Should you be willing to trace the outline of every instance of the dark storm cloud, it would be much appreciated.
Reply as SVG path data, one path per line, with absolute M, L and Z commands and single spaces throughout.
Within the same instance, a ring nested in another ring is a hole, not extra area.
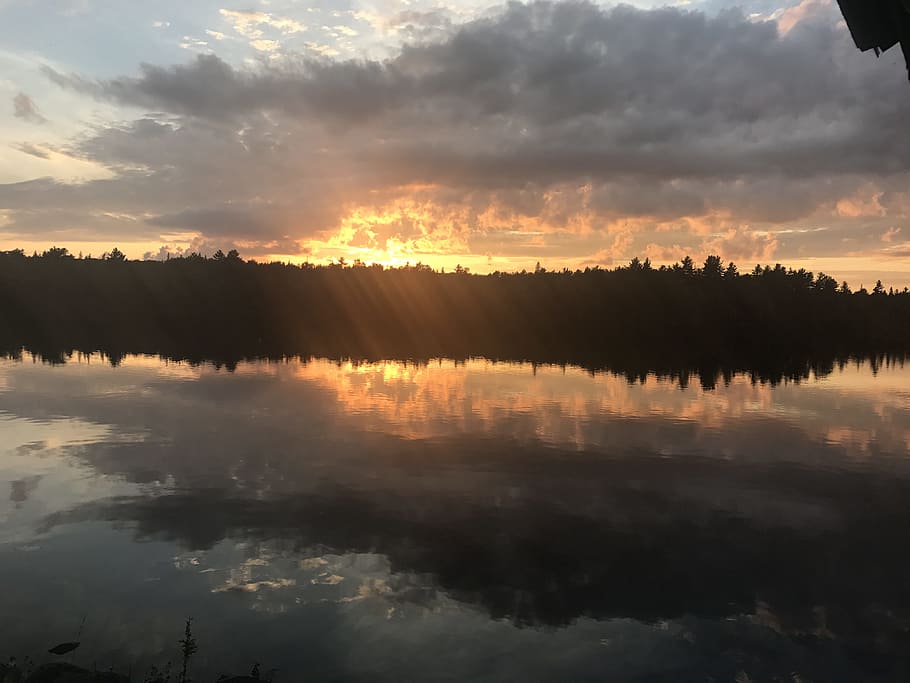
M 206 235 L 214 234 L 222 236 L 243 235 L 255 232 L 264 237 L 268 237 L 268 232 L 274 223 L 250 210 L 227 207 L 221 208 L 205 208 L 188 210 L 173 214 L 160 215 L 147 219 L 148 225 L 179 229 L 194 230 Z
M 44 67 L 45 74 L 58 85 L 125 104 L 145 108 L 156 108 L 175 113 L 220 120 L 227 119 L 266 109 L 275 109 L 296 115 L 314 111 L 345 118 L 357 118 L 378 108 L 393 91 L 396 83 L 384 83 L 387 73 L 381 65 L 368 63 L 326 63 L 302 61 L 297 67 L 265 68 L 256 72 L 235 69 L 215 55 L 199 55 L 193 63 L 168 67 L 142 64 L 140 78 L 121 78 L 100 82 L 89 81 L 77 75 L 60 74 L 49 67 Z
M 734 10 L 713 16 L 671 9 L 645 11 L 623 6 L 607 10 L 585 3 L 511 5 L 493 19 L 470 22 L 443 42 L 404 47 L 399 55 L 385 62 L 339 62 L 293 61 L 256 70 L 235 69 L 214 55 L 200 55 L 191 64 L 166 67 L 143 65 L 140 77 L 94 82 L 47 71 L 59 83 L 126 104 L 219 120 L 266 110 L 348 124 L 370 120 L 385 140 L 407 125 L 409 145 L 400 147 L 401 159 L 416 165 L 429 149 L 422 137 L 443 123 L 457 131 L 460 144 L 432 150 L 446 153 L 465 174 L 487 169 L 491 174 L 522 173 L 609 175 L 625 171 L 651 177 L 781 173 L 797 175 L 840 170 L 907 170 L 910 165 L 910 143 L 901 135 L 906 98 L 894 93 L 886 75 L 858 59 L 844 59 L 849 37 L 829 20 L 802 23 L 782 37 L 775 22 L 751 22 Z M 484 125 L 467 140 L 460 135 L 468 125 Z M 490 149 L 490 133 L 500 142 Z
M 55 83 L 102 99 L 163 113 L 101 130 L 76 144 L 78 154 L 123 171 L 116 179 L 87 183 L 71 195 L 49 192 L 41 200 L 51 205 L 80 201 L 74 195 L 88 195 L 96 205 L 119 205 L 152 215 L 151 224 L 214 231 L 209 207 L 232 203 L 240 208 L 220 224 L 223 235 L 268 239 L 278 235 L 307 236 L 336 226 L 347 205 L 378 205 L 395 198 L 400 186 L 434 185 L 423 194 L 427 202 L 456 202 L 475 217 L 491 208 L 560 223 L 573 214 L 588 215 L 595 229 L 622 215 L 663 221 L 703 215 L 726 216 L 730 226 L 799 220 L 827 207 L 871 178 L 900 184 L 910 173 L 910 138 L 904 134 L 908 94 L 899 68 L 892 70 L 856 51 L 834 8 L 822 4 L 784 33 L 775 21 L 752 20 L 733 10 L 712 14 L 668 8 L 646 11 L 624 6 L 605 9 L 588 2 L 513 4 L 434 40 L 406 46 L 386 61 L 315 61 L 291 56 L 252 68 L 237 68 L 210 54 L 180 66 L 143 65 L 138 76 L 96 81 L 45 69 Z M 559 208 L 522 195 L 561 196 Z M 9 202 L 9 189 L 0 186 L 0 206 Z

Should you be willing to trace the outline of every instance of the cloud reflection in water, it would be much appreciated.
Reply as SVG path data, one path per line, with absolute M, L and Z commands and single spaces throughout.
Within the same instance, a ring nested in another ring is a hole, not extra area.
M 325 674 L 379 669 L 406 678 L 415 671 L 399 659 L 421 647 L 440 670 L 494 677 L 537 671 L 544 652 L 553 660 L 545 671 L 578 679 L 607 673 L 602 648 L 620 648 L 623 675 L 716 675 L 784 669 L 838 681 L 837 671 L 888 676 L 906 663 L 910 584 L 907 579 L 910 477 L 907 464 L 910 412 L 903 368 L 848 367 L 824 379 L 775 386 L 755 384 L 740 375 L 710 391 L 650 377 L 642 384 L 579 370 L 486 362 L 241 364 L 234 373 L 130 357 L 118 368 L 74 362 L 60 367 L 3 363 L 0 404 L 11 439 L 4 439 L 0 468 L 13 484 L 1 517 L 44 567 L 28 573 L 20 560 L 0 570 L 0 579 L 23 581 L 23 601 L 40 618 L 63 575 L 52 561 L 69 561 L 65 582 L 83 588 L 83 595 L 60 594 L 77 612 L 94 574 L 105 577 L 90 599 L 124 621 L 121 585 L 138 605 L 128 617 L 163 629 L 166 614 L 192 610 L 226 659 L 244 652 L 214 622 L 226 618 L 270 655 L 316 666 Z M 288 654 L 282 634 L 292 623 L 309 632 L 314 644 L 310 655 Z M 447 631 L 450 645 L 473 656 L 458 665 L 431 639 Z M 494 665 L 484 659 L 507 647 L 515 661 Z M 557 645 L 576 656 L 552 658 Z M 344 653 L 356 650 L 365 670 Z M 314 621 L 332 624 L 316 635 Z

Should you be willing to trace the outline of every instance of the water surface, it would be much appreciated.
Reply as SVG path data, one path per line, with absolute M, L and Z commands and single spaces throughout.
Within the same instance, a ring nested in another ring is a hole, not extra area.
M 197 680 L 215 680 L 220 673 L 276 669 L 275 680 L 817 680 L 904 680 L 910 669 L 910 367 L 848 363 L 823 376 L 771 385 L 740 374 L 714 385 L 648 376 L 642 381 L 577 369 L 475 361 L 349 363 L 320 360 L 241 364 L 231 371 L 130 355 L 114 368 L 97 355 L 51 366 L 29 359 L 0 361 L 0 481 L 9 483 L 0 501 L 0 653 L 47 659 L 46 648 L 75 636 L 85 618 L 76 663 L 133 672 L 139 680 L 150 665 L 174 660 L 185 617 L 192 616 L 200 651 L 192 665 Z

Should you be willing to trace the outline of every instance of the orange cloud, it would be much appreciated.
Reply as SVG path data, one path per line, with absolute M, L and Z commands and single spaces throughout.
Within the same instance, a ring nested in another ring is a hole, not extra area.
M 897 227 L 891 226 L 881 237 L 881 241 L 886 243 L 890 243 L 901 233 L 901 229 Z
M 772 258 L 778 247 L 778 241 L 772 234 L 758 231 L 750 231 L 746 229 L 731 229 L 726 232 L 702 243 L 702 251 L 706 254 L 717 254 L 728 260 L 751 260 L 766 261 Z
M 878 217 L 885 216 L 887 212 L 880 202 L 884 193 L 869 185 L 859 188 L 853 195 L 839 199 L 835 205 L 835 211 L 838 216 L 851 218 L 864 217 Z
M 830 0 L 803 0 L 797 5 L 786 9 L 781 12 L 777 19 L 778 28 L 781 34 L 787 35 L 796 25 L 803 21 L 822 14 L 830 9 L 832 4 Z

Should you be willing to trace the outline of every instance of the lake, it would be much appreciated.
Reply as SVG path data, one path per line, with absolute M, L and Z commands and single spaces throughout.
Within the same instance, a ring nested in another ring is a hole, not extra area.
M 276 680 L 681 681 L 893 681 L 910 679 L 910 368 L 898 363 L 847 362 L 824 374 L 771 384 L 740 373 L 714 383 L 650 375 L 638 379 L 580 369 L 482 360 L 354 363 L 321 359 L 241 363 L 230 369 L 129 355 L 115 366 L 94 354 L 53 366 L 30 358 L 0 361 L 0 605 L 0 655 L 49 661 L 48 647 L 78 637 L 82 645 L 64 660 L 144 677 L 151 665 L 179 664 L 178 641 L 190 616 L 199 650 L 190 663 L 195 681 L 215 681 L 220 673 L 248 673 L 256 662 Z

